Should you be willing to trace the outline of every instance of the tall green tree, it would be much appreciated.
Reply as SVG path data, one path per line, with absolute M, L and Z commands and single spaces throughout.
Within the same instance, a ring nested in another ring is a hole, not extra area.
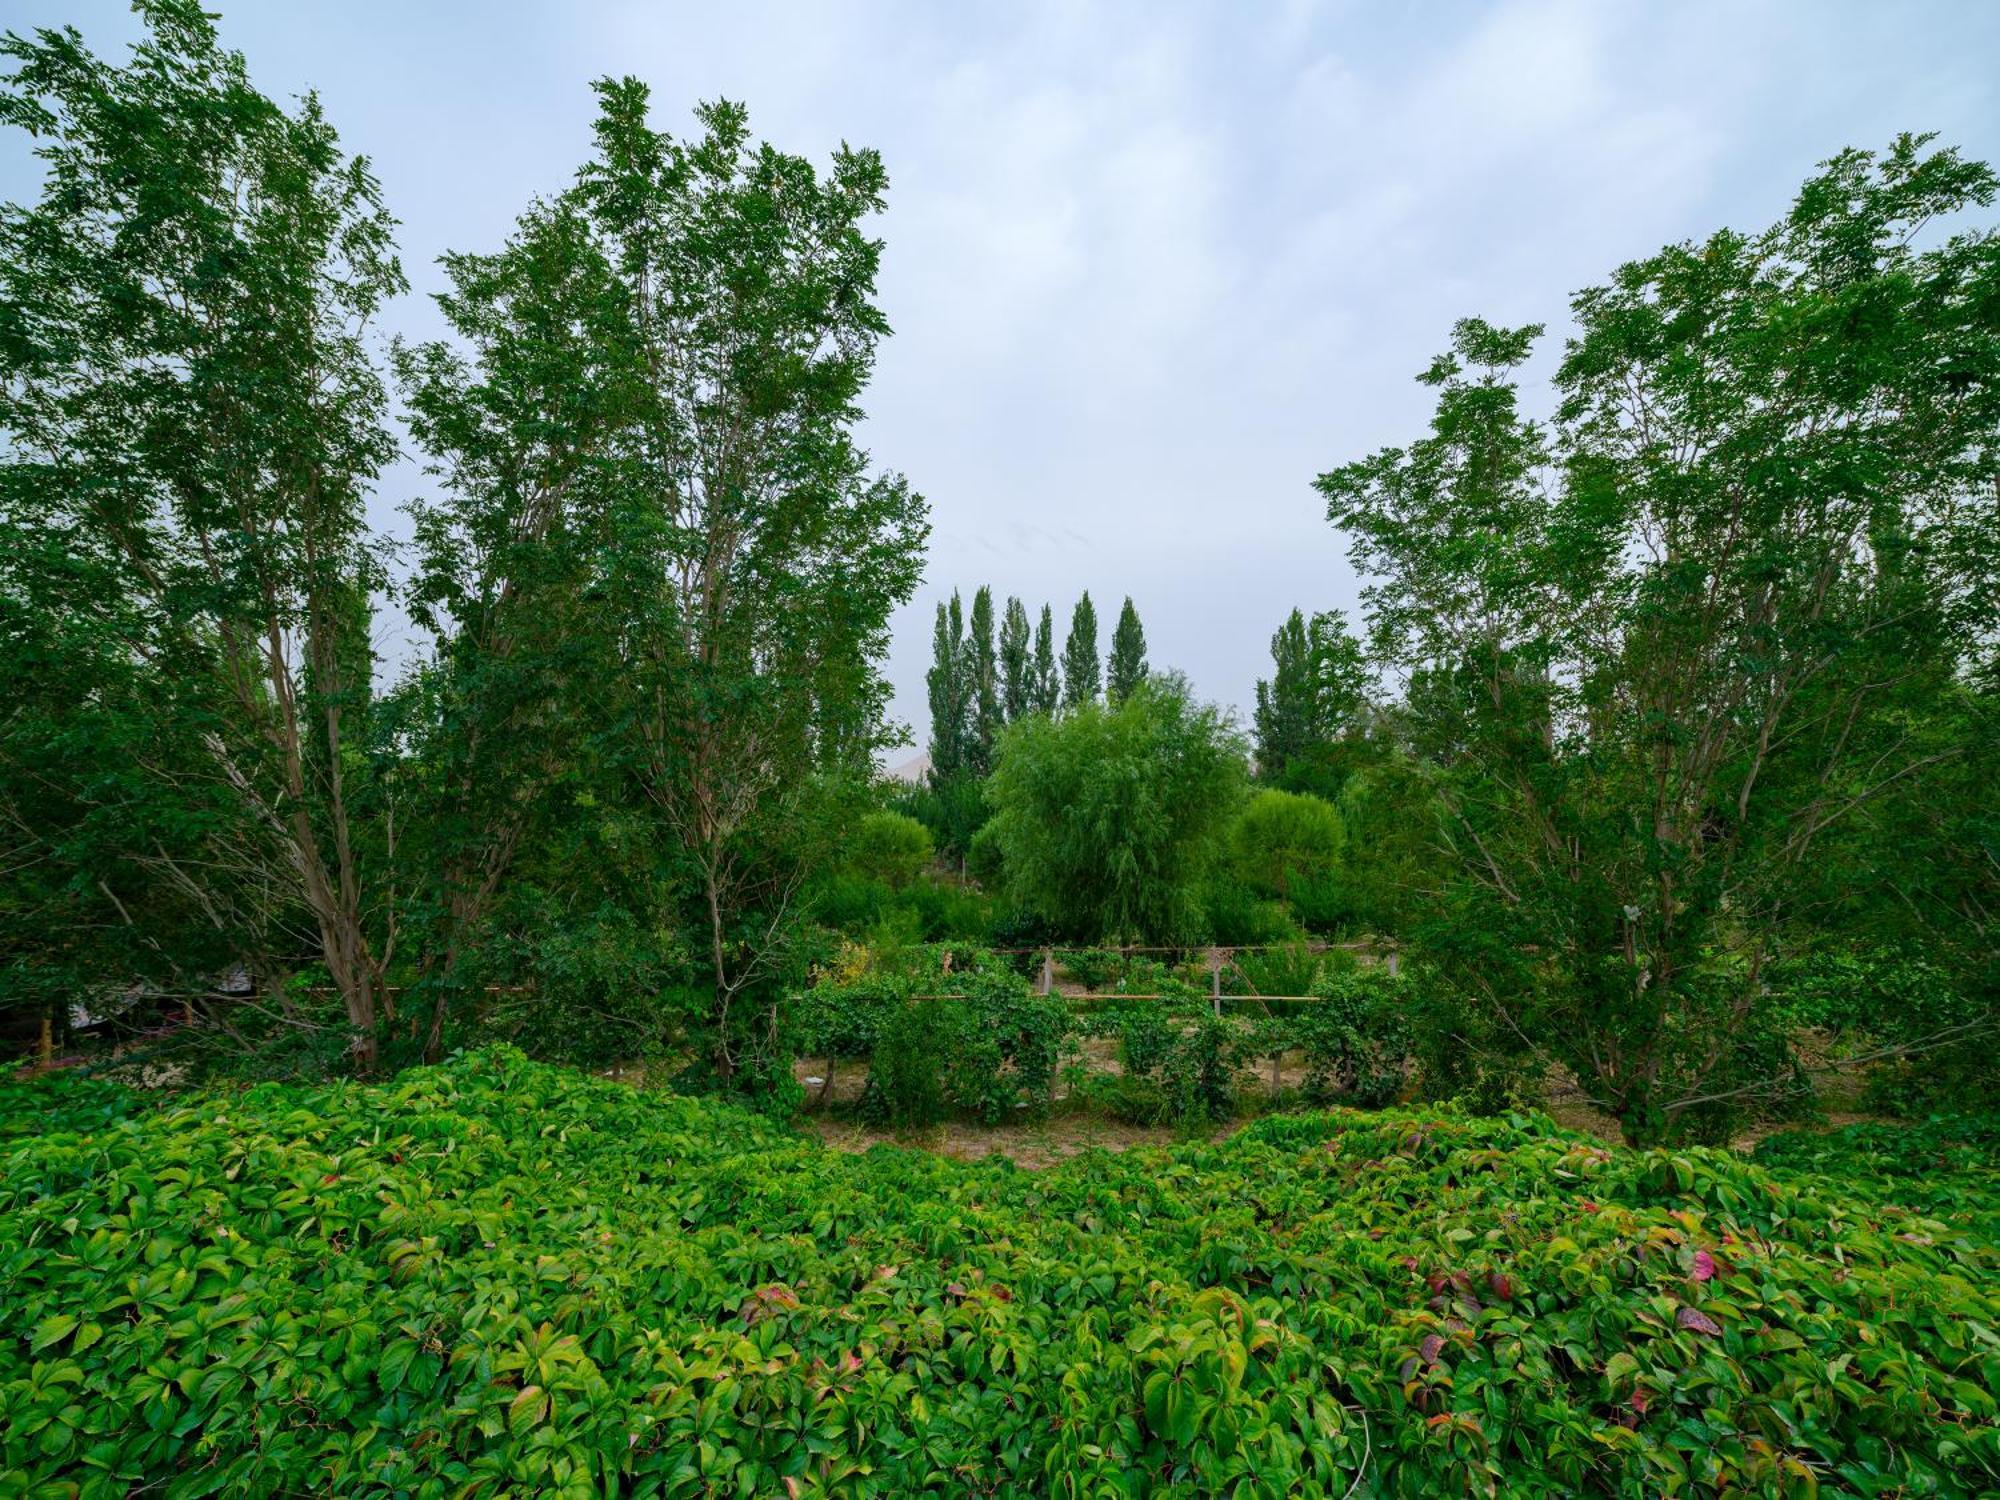
M 1101 671 L 1098 650 L 1098 629 L 1095 608 L 1086 590 L 1074 608 L 1062 655 L 1063 707 L 1072 709 L 1096 700 L 1101 692 Z
M 999 640 L 999 662 L 1002 708 L 1006 721 L 1011 723 L 1030 711 L 1032 700 L 1031 630 L 1025 609 L 1019 597 L 1009 596 L 1003 614 Z
M 1366 701 L 1366 665 L 1363 645 L 1349 634 L 1344 617 L 1337 611 L 1316 614 L 1309 621 L 1295 608 L 1271 640 L 1273 676 L 1257 682 L 1253 724 L 1260 779 L 1282 783 L 1292 768 L 1355 727 Z
M 1225 832 L 1242 799 L 1245 748 L 1225 715 L 1192 699 L 1184 679 L 1157 673 L 1116 706 L 1088 701 L 1057 717 L 1034 715 L 1007 729 L 988 792 L 1009 895 L 1065 936 L 1084 941 L 1142 942 L 1187 940 L 1200 927 L 1202 882 L 1223 847 Z
M 1035 632 L 1033 663 L 1030 680 L 1030 704 L 1032 711 L 1052 715 L 1060 705 L 1061 687 L 1053 630 L 1051 606 L 1043 604 Z
M 44 171 L 38 202 L 0 209 L 0 507 L 9 537 L 41 540 L 15 563 L 67 574 L 31 591 L 44 607 L 73 613 L 53 638 L 96 634 L 172 688 L 126 700 L 135 710 L 165 715 L 164 739 L 201 748 L 196 762 L 173 757 L 179 774 L 201 780 L 190 807 L 226 802 L 258 838 L 234 844 L 261 881 L 305 913 L 305 934 L 343 1000 L 356 1064 L 371 1067 L 387 1004 L 381 900 L 369 869 L 364 755 L 369 715 L 367 603 L 380 578 L 363 515 L 364 493 L 392 454 L 383 386 L 364 339 L 381 302 L 404 288 L 378 186 L 365 162 L 345 155 L 313 95 L 289 111 L 255 91 L 240 56 L 220 48 L 211 20 L 189 0 L 141 0 L 145 34 L 125 68 L 93 56 L 73 29 L 5 37 L 0 50 L 16 66 L 0 90 L 0 121 L 32 137 Z M 246 878 L 239 865 L 187 860 L 170 872 L 221 911 Z
M 1148 674 L 1144 632 L 1130 596 L 1126 596 L 1115 628 L 1110 652 L 1107 658 L 1105 680 L 1107 700 L 1114 704 L 1126 698 Z
M 996 738 L 1004 725 L 991 588 L 983 585 L 976 591 L 970 615 L 967 649 L 968 695 L 970 709 L 969 762 L 974 774 L 983 777 L 990 772 Z
M 971 699 L 969 691 L 968 652 L 961 599 L 955 589 L 948 604 L 941 600 L 937 607 L 933 635 L 933 660 L 926 679 L 931 720 L 928 776 L 933 787 L 939 787 L 964 773 L 971 759 Z
M 1435 772 L 1451 865 L 1430 946 L 1458 984 L 1548 1059 L 1571 1069 L 1636 1142 L 1714 1135 L 1789 1068 L 1765 983 L 1801 874 L 1857 812 L 1920 787 L 1945 761 L 1902 724 L 1901 701 L 1917 678 L 1962 672 L 1994 616 L 2000 405 L 1993 311 L 2000 303 L 2000 237 L 1951 220 L 1997 191 L 1990 169 L 1906 136 L 1880 156 L 1849 150 L 1826 163 L 1772 228 L 1669 247 L 1575 297 L 1553 428 L 1523 417 L 1513 376 L 1539 333 L 1467 321 L 1424 377 L 1439 399 L 1428 436 L 1323 475 L 1318 483 L 1364 574 L 1375 653 L 1409 675 L 1408 729 Z
M 842 147 L 823 175 L 804 159 L 752 141 L 743 107 L 722 101 L 698 109 L 699 134 L 683 142 L 650 126 L 646 85 L 630 79 L 600 82 L 596 148 L 568 197 L 617 283 L 623 315 L 602 354 L 618 368 L 622 412 L 613 451 L 621 470 L 595 606 L 608 612 L 627 712 L 608 745 L 691 868 L 691 901 L 674 915 L 700 934 L 709 997 L 700 1021 L 710 1058 L 723 1078 L 765 1077 L 778 1061 L 775 968 L 815 837 L 816 800 L 828 775 L 860 779 L 885 735 L 880 674 L 890 611 L 915 589 L 928 530 L 924 504 L 897 475 L 876 476 L 854 438 L 859 398 L 887 325 L 873 297 L 882 244 L 865 227 L 882 205 L 886 179 L 877 153 Z
M 448 1017 L 463 993 L 464 959 L 475 949 L 491 950 L 487 927 L 540 817 L 578 818 L 620 797 L 616 785 L 586 785 L 585 766 L 603 766 L 589 740 L 626 711 L 609 693 L 621 676 L 610 616 L 601 608 L 601 559 L 618 543 L 625 482 L 620 453 L 648 392 L 636 369 L 610 355 L 627 331 L 627 294 L 587 215 L 568 197 L 532 206 L 498 252 L 444 256 L 448 288 L 436 300 L 456 339 L 394 349 L 410 429 L 442 493 L 412 503 L 417 562 L 407 600 L 412 619 L 434 637 L 434 655 L 396 694 L 409 756 L 394 769 L 405 881 L 402 942 L 414 953 L 416 987 L 429 1006 L 425 1053 L 439 1054 Z M 535 884 L 547 888 L 553 873 L 544 861 Z

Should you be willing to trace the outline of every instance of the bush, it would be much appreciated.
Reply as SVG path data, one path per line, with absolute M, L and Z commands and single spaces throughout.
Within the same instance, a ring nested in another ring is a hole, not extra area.
M 967 851 L 965 865 L 967 875 L 988 891 L 1001 891 L 1005 885 L 1005 865 L 1004 854 L 997 835 L 989 821 L 973 836 Z
M 858 820 L 842 854 L 845 869 L 866 879 L 879 880 L 895 891 L 915 879 L 933 859 L 932 834 L 918 819 L 896 811 L 870 812 Z
M 1246 1056 L 1251 1023 L 1236 1015 L 1215 1016 L 1206 1003 L 1147 1002 L 1124 1013 L 1120 1029 L 1120 1059 L 1124 1077 L 1112 1106 L 1123 1117 L 1141 1124 L 1171 1123 L 1190 1130 L 1227 1119 L 1236 1111 L 1234 1080 Z
M 1407 1083 L 1415 1040 L 1408 1012 L 1409 998 L 1401 982 L 1381 969 L 1357 969 L 1320 977 L 1317 1003 L 1303 1009 L 1293 1018 L 1294 1033 L 1305 1058 L 1307 1095 L 1322 1100 L 1339 1095 L 1344 1102 L 1375 1109 L 1396 1101 Z
M 1303 996 L 1315 994 L 1315 987 L 1329 962 L 1329 954 L 1316 952 L 1306 943 L 1287 943 L 1259 952 L 1243 952 L 1235 956 L 1234 965 L 1252 994 L 1278 996 Z M 1351 956 L 1340 952 L 1339 957 L 1352 966 Z
M 2000 1106 L 2000 1020 L 1990 999 L 1980 997 L 1963 981 L 1919 954 L 1882 949 L 1870 951 L 1822 951 L 1776 967 L 1770 984 L 1778 999 L 1780 1025 L 1823 1028 L 1853 1052 L 1900 1046 L 1914 1049 L 1909 1057 L 1887 1059 L 1870 1069 L 1866 1097 L 1871 1106 L 1893 1113 L 1987 1110 Z
M 947 1103 L 954 1113 L 989 1125 L 1046 1115 L 1050 1105 L 1057 1064 L 1071 1023 L 1061 998 L 1034 994 L 1016 975 L 1003 971 L 985 971 L 967 980 L 969 997 L 941 1017 L 929 1043 L 941 1057 Z
M 1062 951 L 1055 957 L 1063 972 L 1074 982 L 1093 992 L 1106 989 L 1124 973 L 1126 957 L 1117 950 L 1099 949 L 1072 949 Z
M 1259 898 L 1242 884 L 1228 877 L 1209 879 L 1201 893 L 1202 925 L 1211 942 L 1225 946 L 1260 946 L 1301 941 L 1306 937 L 1281 901 Z
M 946 1117 L 946 1105 L 937 1037 L 941 1031 L 960 1030 L 959 1002 L 904 1000 L 886 1010 L 874 1042 L 868 1082 L 861 1101 L 861 1114 L 875 1123 L 904 1128 L 931 1126 Z
M 2000 1251 L 1990 1233 L 1874 1192 L 1716 1152 L 1609 1150 L 1533 1116 L 1473 1119 L 1451 1109 L 1267 1117 L 1223 1142 L 1091 1153 L 1037 1172 L 891 1149 L 842 1154 L 724 1104 L 641 1092 L 495 1049 L 376 1085 L 282 1086 L 174 1099 L 114 1123 L 0 1147 L 0 1474 L 19 1493 L 480 1494 L 1133 1494 L 1809 1494 L 1814 1470 L 1827 1493 L 1991 1494 L 2000 1465 L 1991 1329 L 2000 1325 Z
M 1337 808 L 1316 796 L 1266 788 L 1255 793 L 1228 831 L 1231 862 L 1239 879 L 1256 895 L 1290 901 L 1302 881 L 1323 881 L 1337 869 L 1346 835 Z
M 871 1056 L 870 1079 L 860 1107 L 865 1118 L 899 1127 L 930 1124 L 949 1115 L 995 1124 L 1047 1113 L 1061 1049 L 1070 1029 L 1069 1012 L 1060 997 L 1036 995 L 1012 965 L 989 953 L 932 946 L 906 950 L 896 955 L 897 972 L 866 974 L 842 983 L 820 983 L 794 1001 L 801 1050 L 807 1055 L 843 1059 Z M 952 970 L 942 968 L 945 952 L 952 952 Z M 919 999 L 915 996 L 941 994 L 964 998 Z

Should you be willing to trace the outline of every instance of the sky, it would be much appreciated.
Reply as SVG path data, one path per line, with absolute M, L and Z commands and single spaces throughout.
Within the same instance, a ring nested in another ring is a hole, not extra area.
M 1975 157 L 2000 162 L 2000 3 L 1617 3 L 1606 0 L 1500 0 L 1496 3 L 902 3 L 838 0 L 688 5 L 657 0 L 220 0 L 222 33 L 267 94 L 317 90 L 348 148 L 371 157 L 395 216 L 413 293 L 388 311 L 383 332 L 435 337 L 439 254 L 496 247 L 530 197 L 562 189 L 589 151 L 592 78 L 632 73 L 652 85 L 656 125 L 681 134 L 700 99 L 743 100 L 758 136 L 821 161 L 842 141 L 879 148 L 891 177 L 880 298 L 893 329 L 866 397 L 865 446 L 929 499 L 934 530 L 924 585 L 894 620 L 893 712 L 922 742 L 932 611 L 955 588 L 1054 604 L 1060 632 L 1080 590 L 1096 600 L 1104 645 L 1124 595 L 1140 610 L 1153 664 L 1183 669 L 1203 695 L 1247 710 L 1274 631 L 1290 608 L 1353 610 L 1360 585 L 1310 483 L 1318 472 L 1422 433 L 1430 395 L 1413 380 L 1464 315 L 1551 326 L 1537 374 L 1552 368 L 1570 294 L 1666 243 L 1772 222 L 1816 163 L 1844 146 L 1881 147 L 1902 130 L 1932 130 Z M 77 25 L 98 50 L 118 57 L 138 28 L 120 0 L 6 0 L 0 26 Z M 386 475 L 371 516 L 392 537 L 425 478 L 410 462 Z M 19 140 L 0 140 L 0 199 L 32 194 L 36 169 Z M 382 626 L 385 655 L 408 651 L 394 616 Z

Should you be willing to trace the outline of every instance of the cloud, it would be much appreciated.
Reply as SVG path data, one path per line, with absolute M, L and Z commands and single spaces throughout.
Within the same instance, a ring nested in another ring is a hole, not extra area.
M 491 246 L 533 194 L 562 185 L 588 147 L 591 77 L 630 71 L 652 82 L 659 121 L 683 129 L 695 100 L 726 95 L 749 103 L 753 128 L 785 148 L 822 157 L 843 140 L 880 147 L 892 176 L 881 297 L 894 329 L 867 397 L 869 448 L 928 495 L 936 524 L 927 585 L 898 623 L 891 669 L 897 711 L 921 733 L 931 611 L 938 596 L 985 583 L 1066 616 L 1075 594 L 1136 599 L 1154 661 L 1184 668 L 1208 695 L 1245 705 L 1273 629 L 1292 605 L 1352 607 L 1358 589 L 1309 481 L 1320 470 L 1421 430 L 1428 396 L 1411 380 L 1463 314 L 1561 325 L 1569 293 L 1664 242 L 1772 220 L 1814 162 L 1846 144 L 1880 144 L 1898 129 L 1937 128 L 1974 155 L 2000 160 L 2000 8 L 1974 0 L 1909 11 L 1858 0 L 1697 0 L 1667 8 L 1618 0 L 1509 0 L 1390 8 L 1327 0 L 1245 7 L 1174 0 L 941 5 L 918 0 L 753 0 L 725 7 L 540 3 L 253 6 L 224 2 L 224 31 L 274 94 L 317 85 L 345 139 L 376 157 L 421 292 L 440 249 Z M 13 0 L 10 26 L 74 22 L 94 38 L 130 35 L 125 0 Z M 376 506 L 387 523 L 419 477 L 399 470 Z M 395 325 L 427 333 L 435 324 L 419 296 L 395 311 Z M 0 159 L 10 196 L 26 166 Z

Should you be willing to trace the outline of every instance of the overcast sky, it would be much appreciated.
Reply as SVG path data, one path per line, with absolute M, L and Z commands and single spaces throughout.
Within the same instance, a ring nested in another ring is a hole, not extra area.
M 1464 314 L 1562 327 L 1569 293 L 1665 242 L 1770 222 L 1814 163 L 1844 145 L 1882 146 L 1900 129 L 1933 129 L 1976 156 L 2000 161 L 2000 3 L 1778 3 L 1212 4 L 589 3 L 585 0 L 221 0 L 223 34 L 269 94 L 317 89 L 348 146 L 376 162 L 415 291 L 389 320 L 393 332 L 432 334 L 440 251 L 493 248 L 531 195 L 562 188 L 588 151 L 592 77 L 632 72 L 652 84 L 657 124 L 680 133 L 697 99 L 743 99 L 757 134 L 821 160 L 841 139 L 881 149 L 891 178 L 881 296 L 894 330 L 867 398 L 867 446 L 929 498 L 935 528 L 925 586 L 898 619 L 890 665 L 897 715 L 922 738 L 930 617 L 939 596 L 985 583 L 1066 616 L 1080 589 L 1096 599 L 1105 641 L 1122 595 L 1136 599 L 1154 663 L 1183 668 L 1206 696 L 1247 707 L 1274 629 L 1290 607 L 1352 607 L 1357 586 L 1309 483 L 1318 471 L 1420 432 L 1429 405 L 1412 378 Z M 136 27 L 117 0 L 5 0 L 0 25 L 69 23 L 118 56 Z M 19 142 L 0 148 L 0 197 L 20 198 L 35 180 Z M 391 531 L 420 476 L 406 467 L 384 484 L 375 519 Z

